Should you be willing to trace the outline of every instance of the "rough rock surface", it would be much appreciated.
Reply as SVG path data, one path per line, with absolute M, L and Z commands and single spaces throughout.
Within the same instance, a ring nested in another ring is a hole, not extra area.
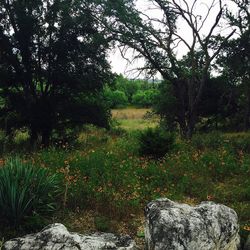
M 250 235 L 249 235 L 246 242 L 245 241 L 244 250 L 250 250 Z
M 75 233 L 70 233 L 64 225 L 57 223 L 45 227 L 40 233 L 27 235 L 23 237 L 10 240 L 5 243 L 2 249 L 7 250 L 12 250 L 16 249 L 21 250 L 59 250 L 57 249 L 66 250 L 101 250 L 105 249 L 120 250 L 132 250 L 136 249 L 134 241 L 128 236 L 117 236 L 113 234 L 107 233 L 97 233 L 90 235 L 83 235 Z
M 158 199 L 158 200 L 151 202 L 146 206 L 145 211 L 146 222 L 145 227 L 145 231 L 146 249 L 151 250 L 231 250 L 237 250 L 240 242 L 240 240 L 238 233 L 239 229 L 237 216 L 236 212 L 228 207 L 210 202 L 204 202 L 199 205 L 194 207 L 184 204 L 177 203 L 167 199 Z

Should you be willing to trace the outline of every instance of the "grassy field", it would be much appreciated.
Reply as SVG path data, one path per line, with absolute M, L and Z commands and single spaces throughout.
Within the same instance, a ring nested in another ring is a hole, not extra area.
M 152 115 L 150 109 L 146 109 L 140 108 L 142 109 L 134 108 L 129 108 L 125 109 L 116 109 L 112 110 L 112 116 L 118 123 L 120 127 L 128 131 L 138 130 L 142 130 L 150 127 L 154 127 L 157 126 L 159 120 L 156 115 Z
M 140 126 L 140 121 L 144 121 L 144 116 L 148 109 L 125 109 L 121 110 L 113 110 L 113 115 L 127 131 L 122 131 L 116 128 L 109 131 L 92 127 L 87 127 L 79 134 L 77 144 L 64 144 L 46 149 L 41 149 L 35 152 L 18 155 L 24 163 L 33 163 L 36 167 L 48 169 L 49 173 L 58 175 L 60 182 L 61 195 L 56 199 L 57 209 L 53 215 L 30 215 L 24 219 L 20 227 L 14 229 L 0 217 L 0 237 L 5 239 L 36 230 L 49 223 L 56 222 L 62 222 L 71 230 L 83 233 L 95 231 L 104 231 L 130 234 L 140 245 L 143 240 L 143 208 L 150 200 L 162 197 L 166 197 L 176 201 L 184 202 L 190 204 L 197 204 L 202 201 L 208 200 L 228 205 L 237 211 L 241 227 L 241 234 L 244 238 L 248 234 L 250 223 L 250 133 L 232 134 L 211 133 L 202 135 L 195 135 L 192 141 L 183 141 L 179 139 L 169 153 L 162 160 L 156 160 L 141 156 L 138 151 L 138 130 L 143 129 L 148 126 L 155 126 L 157 122 L 156 118 L 149 120 L 147 125 Z M 2 166 L 8 157 L 18 154 L 15 152 L 2 157 L 0 163 Z M 18 135 L 23 141 L 25 136 Z

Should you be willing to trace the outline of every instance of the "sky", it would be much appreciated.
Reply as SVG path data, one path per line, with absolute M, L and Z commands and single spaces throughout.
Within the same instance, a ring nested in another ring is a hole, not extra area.
M 129 64 L 126 60 L 122 58 L 118 49 L 114 49 L 114 50 L 110 52 L 109 59 L 113 72 L 120 73 L 130 78 L 138 78 L 139 75 L 132 69 L 136 69 L 138 67 L 143 66 L 143 60 L 138 61 L 133 64 Z M 137 8 L 151 17 L 160 17 L 161 13 L 160 11 L 153 8 L 152 1 L 154 0 L 138 0 L 137 4 Z M 195 10 L 195 14 L 200 15 L 203 19 L 206 15 L 207 11 L 207 5 L 211 4 L 214 0 L 197 0 Z M 178 33 L 188 41 L 191 42 L 192 38 L 191 30 L 185 23 L 183 20 L 178 20 Z M 216 4 L 209 16 L 201 32 L 205 35 L 209 32 L 210 28 L 213 24 L 218 11 L 219 4 Z M 228 27 L 225 22 L 221 23 L 223 28 L 214 31 L 227 35 L 232 31 L 232 27 Z M 187 50 L 183 43 L 177 47 L 176 52 L 177 56 L 181 58 L 185 54 Z M 233 11 L 237 10 L 236 9 L 233 3 L 229 0 L 223 0 L 223 4 L 224 4 Z M 130 50 L 125 57 L 132 58 L 132 54 Z M 190 6 L 192 5 L 195 0 L 186 0 Z M 183 4 L 183 0 L 176 0 L 178 3 Z M 157 79 L 161 77 L 160 75 L 157 75 Z M 139 78 L 146 77 L 142 75 Z M 215 3 L 219 1 L 215 0 Z

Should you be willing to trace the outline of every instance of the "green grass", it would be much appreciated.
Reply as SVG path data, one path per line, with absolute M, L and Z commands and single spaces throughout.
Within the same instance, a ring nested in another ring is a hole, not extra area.
M 131 119 L 133 120 L 127 119 L 119 119 L 121 120 L 117 120 L 119 124 L 119 126 L 127 131 L 142 130 L 149 128 L 153 128 L 157 126 L 158 123 L 155 121 L 152 122 L 151 120 L 141 119 Z
M 151 110 L 150 109 L 140 108 L 142 109 L 134 108 L 128 108 L 124 109 L 116 109 L 112 110 L 112 113 L 114 120 L 115 118 L 121 128 L 126 130 L 127 131 L 143 130 L 149 128 L 153 128 L 157 126 L 159 122 L 159 118 L 155 115 L 150 114 Z
M 91 127 L 81 132 L 79 136 L 77 146 L 73 149 L 69 144 L 59 148 L 54 147 L 43 149 L 32 154 L 23 155 L 24 160 L 32 162 L 36 166 L 48 169 L 51 175 L 56 174 L 60 181 L 60 185 L 63 191 L 61 195 L 56 201 L 59 208 L 54 218 L 46 218 L 46 222 L 60 221 L 74 231 L 84 232 L 100 229 L 131 234 L 135 239 L 143 226 L 143 209 L 146 204 L 153 199 L 161 197 L 167 197 L 173 200 L 197 205 L 201 201 L 210 200 L 230 206 L 238 213 L 242 235 L 247 233 L 247 226 L 250 226 L 250 154 L 249 150 L 250 140 L 250 134 L 242 134 L 238 137 L 215 133 L 203 135 L 196 135 L 192 141 L 186 141 L 178 140 L 175 148 L 159 161 L 139 156 L 137 132 L 133 130 L 146 128 L 140 124 L 139 119 L 123 119 L 130 125 L 125 129 L 129 132 L 117 133 L 117 130 L 107 131 Z M 6 237 L 8 230 L 1 230 L 0 238 Z M 83 216 L 83 221 L 93 221 L 89 224 L 78 222 Z M 10 235 L 21 235 L 20 230 Z M 148 125 L 155 126 L 149 120 Z M 87 219 L 84 214 L 90 214 Z

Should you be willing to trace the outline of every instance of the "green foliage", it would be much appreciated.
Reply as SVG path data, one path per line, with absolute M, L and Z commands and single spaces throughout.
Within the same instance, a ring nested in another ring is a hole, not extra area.
M 0 214 L 2 218 L 6 219 L 10 222 L 14 223 L 15 226 L 19 225 L 26 219 L 33 216 L 35 214 L 41 214 L 46 215 L 55 210 L 56 206 L 55 200 L 58 194 L 58 182 L 55 175 L 49 175 L 48 170 L 40 167 L 36 167 L 24 162 L 17 158 L 13 158 L 6 161 L 3 167 L 0 168 Z
M 104 93 L 105 98 L 108 103 L 109 107 L 112 108 L 119 108 L 124 107 L 128 105 L 128 98 L 124 92 L 120 90 L 114 90 L 114 91 L 107 87 L 106 86 Z
M 158 84 L 154 84 L 149 82 L 145 80 L 130 80 L 125 78 L 121 75 L 116 77 L 114 84 L 110 84 L 110 86 L 105 88 L 105 97 L 109 104 L 110 108 L 115 108 L 124 107 L 130 104 L 141 107 L 151 107 L 155 102 L 155 100 L 158 95 Z
M 250 154 L 250 136 L 248 135 L 244 135 L 246 136 L 235 136 L 228 139 L 228 143 L 231 145 L 232 149 L 236 152 L 240 152 Z
M 175 138 L 174 134 L 170 132 L 166 132 L 166 131 L 158 127 L 156 128 L 149 128 L 141 133 L 139 137 L 139 142 L 140 148 L 139 150 L 141 155 L 143 155 L 152 156 L 157 158 L 162 157 L 172 149 L 173 149 Z
M 118 75 L 115 80 L 115 84 L 114 88 L 117 90 L 124 92 L 129 102 L 131 103 L 132 99 L 132 97 L 140 88 L 141 90 L 141 82 L 130 80 L 126 78 L 125 79 L 122 75 Z
M 146 107 L 151 107 L 156 101 L 157 96 L 158 98 L 158 91 L 155 89 L 149 89 L 151 90 L 140 91 L 136 92 L 132 97 L 132 104 L 137 105 L 135 106 Z
M 102 216 L 99 216 L 94 218 L 95 226 L 98 231 L 104 232 L 108 232 L 110 229 L 110 219 L 106 217 Z
M 154 111 L 159 114 L 162 120 L 162 122 L 166 128 L 173 130 L 176 128 L 176 117 L 178 106 L 179 108 L 177 99 L 174 94 L 174 90 L 170 82 L 168 81 L 163 81 L 159 86 L 159 93 L 156 99 L 155 105 L 153 107 Z
M 212 200 L 216 202 L 225 204 L 235 209 L 239 215 L 241 225 L 250 225 L 249 216 L 250 207 L 248 202 L 250 191 L 249 173 L 250 159 L 246 146 L 244 151 L 240 145 L 244 139 L 248 141 L 248 134 L 221 134 L 217 132 L 194 136 L 196 142 L 178 139 L 175 142 L 175 146 L 171 146 L 166 157 L 158 159 L 151 157 L 144 157 L 140 155 L 140 131 L 135 131 L 119 134 L 92 126 L 85 126 L 79 136 L 77 146 L 71 150 L 71 146 L 54 147 L 42 149 L 32 154 L 32 158 L 27 158 L 29 162 L 34 161 L 38 169 L 49 169 L 50 174 L 54 173 L 57 177 L 60 188 L 65 194 L 64 210 L 59 210 L 59 214 L 69 210 L 71 221 L 73 216 L 78 219 L 82 210 L 85 211 L 89 209 L 94 212 L 94 224 L 97 229 L 103 231 L 110 231 L 114 223 L 107 218 L 117 218 L 118 221 L 122 221 L 132 214 L 138 215 L 143 208 L 146 201 L 161 197 L 167 197 L 171 199 L 195 204 L 205 200 Z M 44 213 L 36 211 L 30 212 L 24 217 L 26 229 L 28 223 L 41 223 L 37 214 L 49 215 L 48 211 Z M 167 144 L 158 146 L 160 141 L 157 133 L 147 132 L 147 139 L 155 138 L 156 149 L 160 149 Z M 58 205 L 62 203 L 60 197 L 56 197 L 52 201 Z M 237 148 L 233 141 L 239 138 Z M 68 218 L 62 218 L 62 223 L 67 222 Z M 48 216 L 48 224 L 53 220 Z M 31 163 L 25 163 L 26 169 Z M 131 223 L 136 222 L 133 218 Z M 4 219 L 2 215 L 0 222 Z M 75 221 L 73 218 L 73 229 Z M 47 170 L 46 175 L 50 176 Z
M 223 137 L 222 133 L 218 132 L 219 131 L 215 131 L 210 133 L 196 134 L 192 137 L 192 144 L 195 148 L 204 150 L 206 148 L 212 149 L 216 149 L 223 145 L 224 143 L 225 138 Z
M 44 3 L 44 1 L 19 1 L 15 0 L 9 3 L 0 2 L 0 10 L 1 14 L 0 23 L 1 50 L 0 67 L 0 125 L 8 134 L 13 129 L 27 127 L 30 133 L 32 143 L 36 143 L 42 136 L 42 144 L 48 144 L 53 131 L 66 129 L 90 122 L 99 125 L 107 125 L 106 106 L 101 95 L 104 83 L 110 81 L 112 75 L 106 57 L 109 46 L 109 40 L 94 16 L 93 12 L 98 2 L 93 1 L 53 1 Z M 17 28 L 12 28 L 14 23 Z

